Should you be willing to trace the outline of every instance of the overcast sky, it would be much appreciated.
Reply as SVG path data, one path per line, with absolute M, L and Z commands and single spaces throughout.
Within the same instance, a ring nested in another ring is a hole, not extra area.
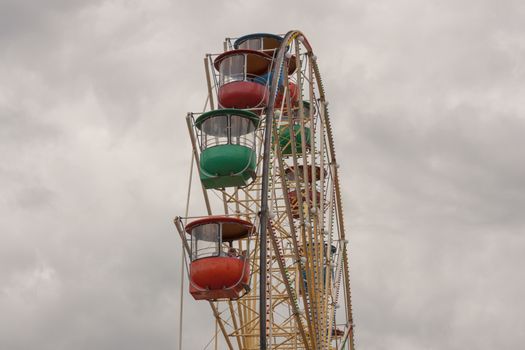
M 291 29 L 301 29 L 314 47 L 328 93 L 344 192 L 345 215 L 350 237 L 351 278 L 358 349 L 379 350 L 462 349 L 522 349 L 525 342 L 525 160 L 525 6 L 523 1 L 446 0 L 316 1 L 174 1 L 0 0 L 0 349 L 11 350 L 163 350 L 176 349 L 180 266 L 180 241 L 172 224 L 172 217 L 183 214 L 191 150 L 184 123 L 185 112 L 202 110 L 206 93 L 202 60 L 204 53 L 221 51 L 223 39 L 254 32 L 284 33 Z M 210 307 L 193 301 L 186 292 L 185 350 L 201 349 L 212 333 Z M 203 214 L 201 203 L 193 202 L 192 213 Z

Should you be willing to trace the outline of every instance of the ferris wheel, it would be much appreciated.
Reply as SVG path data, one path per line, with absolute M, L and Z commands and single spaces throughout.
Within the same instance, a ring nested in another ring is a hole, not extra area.
M 300 31 L 291 31 L 284 35 L 260 33 L 225 39 L 223 53 L 207 54 L 204 59 L 208 94 L 204 112 L 188 113 L 186 119 L 193 151 L 193 160 L 199 175 L 205 206 L 200 212 L 208 212 L 204 216 L 186 214 L 173 220 L 181 237 L 187 269 L 189 292 L 195 300 L 209 303 L 217 328 L 216 340 L 224 349 L 354 349 L 354 328 L 351 303 L 348 256 L 339 177 L 328 106 L 316 58 L 308 40 Z M 216 207 L 221 208 L 220 212 L 211 212 Z

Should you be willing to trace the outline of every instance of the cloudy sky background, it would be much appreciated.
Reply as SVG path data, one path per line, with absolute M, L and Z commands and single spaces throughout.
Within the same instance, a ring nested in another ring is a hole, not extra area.
M 387 0 L 315 2 L 311 1 L 124 1 L 51 0 L 43 1 L 0 0 L 0 350 L 176 349 L 181 245 L 170 220 L 183 213 L 190 157 L 190 145 L 184 123 L 185 112 L 202 110 L 206 92 L 202 60 L 204 53 L 221 51 L 223 38 L 261 31 L 281 33 L 300 28 L 310 40 L 318 57 L 327 90 L 344 188 L 345 214 L 350 234 L 351 276 L 358 348 L 375 350 L 448 349 L 521 349 L 525 341 L 524 301 L 525 227 L 525 6 L 523 1 L 444 0 L 440 1 Z M 208 341 L 213 326 L 208 306 L 193 302 L 186 293 L 185 350 L 199 349 Z M 202 214 L 201 203 L 193 202 L 192 213 Z

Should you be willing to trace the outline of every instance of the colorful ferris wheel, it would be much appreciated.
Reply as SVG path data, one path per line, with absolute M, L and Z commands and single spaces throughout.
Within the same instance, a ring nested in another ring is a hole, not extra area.
M 216 342 L 226 349 L 354 349 L 354 327 L 352 314 L 347 245 L 338 168 L 327 102 L 316 57 L 304 34 L 295 30 L 283 35 L 261 33 L 225 39 L 223 53 L 207 54 L 204 60 L 208 91 L 207 101 L 203 113 L 189 113 L 186 118 L 193 150 L 193 160 L 199 175 L 206 215 L 177 217 L 174 221 L 181 238 L 187 269 L 189 292 L 195 300 L 209 303 L 217 327 Z

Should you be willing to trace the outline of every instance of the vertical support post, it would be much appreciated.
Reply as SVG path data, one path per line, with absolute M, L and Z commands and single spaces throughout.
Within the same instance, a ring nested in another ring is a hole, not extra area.
M 270 101 L 267 109 L 265 129 L 263 161 L 262 187 L 261 192 L 260 230 L 259 234 L 260 240 L 259 285 L 259 293 L 260 297 L 259 304 L 260 340 L 260 350 L 267 350 L 267 318 L 266 311 L 267 305 L 266 292 L 267 266 L 266 268 L 267 254 L 267 234 L 269 213 L 268 210 L 269 169 L 272 125 L 273 123 L 273 105 L 275 97 L 270 95 Z
M 269 180 L 270 158 L 273 120 L 274 114 L 274 107 L 277 89 L 281 71 L 281 66 L 273 65 L 273 75 L 272 79 L 269 99 L 266 110 L 266 120 L 264 137 L 262 185 L 261 194 L 260 229 L 259 235 L 260 239 L 259 286 L 259 294 L 260 298 L 259 305 L 260 331 L 260 350 L 267 350 L 267 317 L 266 313 L 267 309 L 266 289 L 267 270 L 266 272 L 267 250 L 267 235 L 269 215 L 268 204 Z M 274 58 L 274 62 L 282 62 L 286 49 L 287 40 L 283 40 Z

